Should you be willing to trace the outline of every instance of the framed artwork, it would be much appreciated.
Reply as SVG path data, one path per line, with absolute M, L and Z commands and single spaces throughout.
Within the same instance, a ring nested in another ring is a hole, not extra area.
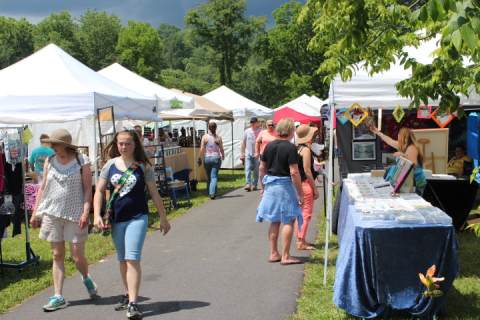
M 365 124 L 362 123 L 362 124 L 356 127 L 354 126 L 352 127 L 353 139 L 354 140 L 374 140 L 376 139 L 375 134 L 370 131 Z
M 417 143 L 422 150 L 423 158 L 423 168 L 431 170 L 435 174 L 447 174 L 449 130 L 448 128 L 437 128 L 435 129 L 420 129 L 412 130 L 416 139 Z
M 376 145 L 375 141 L 356 141 L 352 142 L 352 160 L 359 161 L 372 160 L 376 160 Z
M 349 120 L 349 119 L 346 114 L 347 109 L 343 108 L 339 110 L 338 110 L 336 114 L 337 120 L 337 121 L 343 125 L 345 125 Z
M 440 128 L 445 128 L 455 117 L 453 114 L 445 112 L 440 112 L 440 108 L 438 108 L 432 113 L 431 117 L 433 121 L 434 120 Z
M 353 103 L 348 109 L 346 113 L 347 118 L 349 119 L 352 124 L 356 127 L 362 123 L 368 116 L 368 111 L 356 103 Z
M 417 110 L 417 118 L 422 119 L 431 119 L 432 117 L 432 106 L 428 105 L 428 106 L 423 105 L 425 106 L 419 106 Z

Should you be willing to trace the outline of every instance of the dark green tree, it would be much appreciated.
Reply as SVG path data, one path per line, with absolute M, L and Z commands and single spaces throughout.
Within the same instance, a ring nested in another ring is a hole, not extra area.
M 51 43 L 54 43 L 76 58 L 84 61 L 80 43 L 78 37 L 78 28 L 69 12 L 63 11 L 64 12 L 54 13 L 44 19 L 39 23 L 38 23 L 34 29 L 34 45 L 35 51 Z
M 12 18 L 0 17 L 0 70 L 33 53 L 33 34 L 32 36 L 33 26 L 25 19 L 16 20 Z
M 187 25 L 190 29 L 194 38 L 198 44 L 205 44 L 214 50 L 219 56 L 217 64 L 221 84 L 231 85 L 234 71 L 239 70 L 244 66 L 250 55 L 250 44 L 255 35 L 263 30 L 266 19 L 263 17 L 255 17 L 249 18 L 245 17 L 246 0 L 209 0 L 208 2 L 197 7 L 189 11 L 185 19 Z
M 164 47 L 158 31 L 153 28 L 150 24 L 142 22 L 129 21 L 127 26 L 120 31 L 118 42 L 116 49 L 119 62 L 131 70 L 151 80 L 155 80 L 158 74 L 165 64 L 163 58 L 163 51 Z
M 184 70 L 185 66 L 183 61 L 191 55 L 192 49 L 187 43 L 185 39 L 185 32 L 177 27 L 173 25 L 167 24 L 161 24 L 158 30 L 161 38 L 164 44 L 164 60 L 168 68 L 175 69 L 180 69 Z
M 185 70 L 177 69 L 165 69 L 161 71 L 159 82 L 163 85 L 169 88 L 176 88 L 200 95 L 202 95 L 211 90 L 219 86 L 218 75 L 215 62 L 217 58 L 215 52 L 210 48 L 204 46 L 193 49 L 191 57 L 184 59 Z
M 322 48 L 313 48 L 308 46 L 311 39 L 314 35 L 314 15 L 304 15 L 302 19 L 299 19 L 303 7 L 301 3 L 295 0 L 292 0 L 277 8 L 273 13 L 275 24 L 268 32 L 267 36 L 260 47 L 263 56 L 276 79 L 275 82 L 279 84 L 282 89 L 277 101 L 278 104 L 297 97 L 303 94 L 316 95 L 324 98 L 328 93 L 328 85 L 323 80 L 323 74 L 317 72 L 318 64 L 324 60 Z
M 116 61 L 116 56 L 115 51 L 118 40 L 118 36 L 121 29 L 121 20 L 115 15 L 110 15 L 105 12 L 100 12 L 92 10 L 88 10 L 79 18 L 79 28 L 78 35 L 83 51 L 86 64 L 93 69 L 97 70 L 107 66 Z

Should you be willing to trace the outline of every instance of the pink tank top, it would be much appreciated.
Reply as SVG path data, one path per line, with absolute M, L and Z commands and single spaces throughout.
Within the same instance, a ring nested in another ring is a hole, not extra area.
M 221 156 L 220 152 L 220 148 L 218 144 L 215 141 L 215 137 L 210 134 L 208 134 L 208 136 L 206 144 L 206 152 L 205 156 L 208 157 L 219 157 Z

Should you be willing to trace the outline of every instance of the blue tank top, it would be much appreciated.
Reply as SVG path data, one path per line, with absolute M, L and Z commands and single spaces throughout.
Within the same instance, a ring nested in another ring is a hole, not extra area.
M 125 222 L 144 214 L 148 214 L 148 208 L 145 187 L 145 178 L 143 169 L 139 166 L 129 178 L 121 190 L 119 195 L 113 204 L 113 222 Z M 109 169 L 108 178 L 109 188 L 111 193 L 114 191 L 114 186 L 119 180 L 124 173 L 117 168 L 114 163 Z

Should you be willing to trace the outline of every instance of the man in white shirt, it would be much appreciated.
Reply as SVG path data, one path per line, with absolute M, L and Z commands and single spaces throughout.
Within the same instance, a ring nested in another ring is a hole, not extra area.
M 261 131 L 258 120 L 255 116 L 250 119 L 250 128 L 245 130 L 241 146 L 241 153 L 240 158 L 245 165 L 245 171 L 246 181 L 245 190 L 250 191 L 257 190 L 257 187 L 259 175 L 259 167 L 260 159 L 255 154 L 255 146 L 256 140 Z M 251 177 L 253 172 L 253 178 Z

